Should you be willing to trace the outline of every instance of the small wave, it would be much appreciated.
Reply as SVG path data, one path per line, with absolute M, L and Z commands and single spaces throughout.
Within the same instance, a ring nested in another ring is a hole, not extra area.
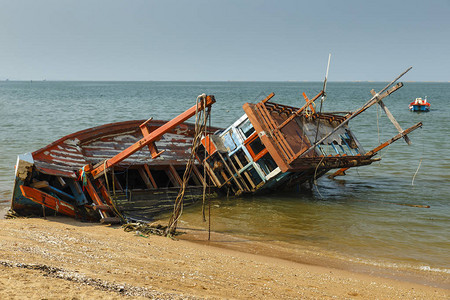
M 419 269 L 423 271 L 426 271 L 437 272 L 450 274 L 450 269 L 433 268 L 429 266 L 420 266 Z
M 403 264 L 384 262 L 380 262 L 363 259 L 358 259 L 360 258 L 354 259 L 350 258 L 349 261 L 362 264 L 378 267 L 394 269 L 413 270 L 420 271 L 424 271 L 437 273 L 441 273 L 450 274 L 450 269 L 446 268 L 439 268 L 427 266 L 426 265 L 418 266 L 413 265 L 409 264 Z

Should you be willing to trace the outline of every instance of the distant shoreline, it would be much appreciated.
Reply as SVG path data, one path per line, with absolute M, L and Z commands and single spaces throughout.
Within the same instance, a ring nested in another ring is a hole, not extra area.
M 175 83 L 179 82 L 184 83 L 246 83 L 323 83 L 323 81 L 295 80 L 254 81 L 250 80 L 216 80 L 208 81 L 202 80 L 198 81 L 182 80 L 33 80 L 35 79 L 30 80 L 16 79 L 12 80 L 0 79 L 0 83 L 3 82 L 25 82 L 40 83 L 47 82 L 51 83 L 60 82 L 90 82 L 94 83 L 96 82 L 109 83 L 107 82 L 116 83 L 131 82 L 140 83 L 150 82 L 161 83 Z M 329 80 L 328 83 L 387 83 L 390 81 L 357 80 L 337 81 Z M 401 82 L 408 83 L 450 83 L 450 81 L 403 81 Z

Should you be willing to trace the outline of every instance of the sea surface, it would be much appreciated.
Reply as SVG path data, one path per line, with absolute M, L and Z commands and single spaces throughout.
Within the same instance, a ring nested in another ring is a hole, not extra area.
M 413 144 L 408 146 L 403 140 L 399 140 L 379 153 L 382 160 L 371 165 L 349 170 L 345 176 L 332 180 L 325 177 L 319 179 L 313 189 L 244 198 L 214 199 L 211 206 L 212 231 L 271 244 L 278 249 L 290 249 L 291 253 L 306 252 L 341 261 L 342 265 L 355 263 L 387 269 L 416 271 L 449 279 L 450 275 L 450 142 L 448 135 L 450 128 L 450 83 L 427 83 L 405 82 L 405 87 L 383 100 L 404 130 L 422 120 L 424 127 L 409 134 Z M 294 106 L 304 105 L 303 91 L 311 98 L 321 90 L 322 82 L 63 82 L 41 81 L 16 82 L 8 81 L 0 84 L 0 210 L 6 211 L 9 205 L 17 155 L 36 150 L 70 133 L 106 123 L 135 119 L 156 119 L 169 120 L 193 105 L 197 96 L 203 93 L 215 95 L 217 102 L 213 105 L 211 125 L 225 128 L 243 114 L 242 105 L 246 102 L 255 102 L 274 92 L 274 101 Z M 381 90 L 388 82 L 328 82 L 327 97 L 323 104 L 323 111 L 354 111 L 371 98 L 370 89 Z M 374 106 L 349 123 L 351 128 L 367 152 L 393 136 L 398 132 L 378 106 Z M 185 208 L 181 225 L 187 227 L 207 228 L 201 217 L 201 205 Z M 416 98 L 426 96 L 431 104 L 431 111 L 427 113 L 413 113 L 408 110 L 408 104 Z

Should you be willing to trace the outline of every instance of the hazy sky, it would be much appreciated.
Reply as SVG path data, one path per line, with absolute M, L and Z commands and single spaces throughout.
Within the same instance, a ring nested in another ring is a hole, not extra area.
M 22 80 L 143 80 L 224 81 L 228 80 L 273 81 L 298 80 L 321 81 L 325 75 L 328 53 L 332 53 L 329 81 L 364 80 L 389 81 L 410 66 L 414 67 L 402 80 L 409 81 L 450 81 L 450 0 L 368 1 L 361 0 L 275 1 L 242 0 L 234 1 L 195 0 L 183 1 L 122 0 L 88 1 L 41 0 L 37 1 L 0 0 L 0 79 Z

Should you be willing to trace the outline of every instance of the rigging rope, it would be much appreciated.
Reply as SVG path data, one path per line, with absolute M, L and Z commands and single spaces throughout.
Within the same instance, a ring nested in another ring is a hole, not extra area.
M 196 157 L 196 153 L 197 149 L 201 143 L 201 139 L 206 126 L 207 120 L 210 113 L 210 108 L 206 109 L 206 96 L 207 95 L 203 94 L 198 96 L 196 101 L 197 105 L 195 116 L 196 119 L 195 124 L 195 131 L 190 155 L 185 171 L 183 175 L 182 184 L 174 205 L 174 209 L 166 230 L 165 233 L 167 236 L 171 236 L 175 233 L 178 221 L 182 214 L 183 208 L 183 200 L 185 193 L 187 184 L 191 174 Z M 204 109 L 200 111 L 200 104 L 202 104 Z

